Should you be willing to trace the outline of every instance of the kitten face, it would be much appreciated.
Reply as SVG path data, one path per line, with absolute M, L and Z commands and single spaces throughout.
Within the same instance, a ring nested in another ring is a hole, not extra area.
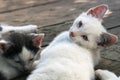
M 34 59 L 36 53 L 34 51 L 30 50 L 25 47 L 22 47 L 22 50 L 18 55 L 14 56 L 13 60 L 18 64 L 21 64 L 23 67 L 24 71 L 30 71 L 31 70 Z M 37 52 L 39 50 L 38 48 Z
M 97 48 L 97 42 L 99 42 L 99 38 L 100 38 L 102 33 L 106 33 L 106 31 L 101 24 L 101 22 L 96 19 L 93 18 L 93 20 L 91 16 L 91 18 L 87 17 L 87 14 L 85 17 L 85 14 L 83 14 L 79 17 L 78 16 L 78 20 L 77 18 L 73 25 L 75 28 L 71 29 L 73 33 L 71 33 L 71 36 L 73 36 L 72 39 L 78 44 L 87 48 L 94 48 L 92 49 Z M 96 22 L 95 24 L 93 23 Z M 84 15 L 84 17 L 82 16 Z
M 34 59 L 35 54 L 36 54 L 39 49 L 41 42 L 44 36 L 43 34 L 35 35 L 32 34 L 32 35 L 25 34 L 13 32 L 11 33 L 9 33 L 9 34 L 2 37 L 2 40 L 0 40 L 0 48 L 2 52 L 3 50 L 3 56 L 8 59 L 14 62 L 14 64 L 20 65 L 18 66 L 21 67 L 23 71 L 25 70 L 26 72 L 30 70 L 32 65 L 32 63 Z

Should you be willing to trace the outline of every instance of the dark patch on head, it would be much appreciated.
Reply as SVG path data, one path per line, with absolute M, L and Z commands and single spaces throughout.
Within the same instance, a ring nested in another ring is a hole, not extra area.
M 105 46 L 109 45 L 109 44 L 111 40 L 109 37 L 109 35 L 105 33 L 101 34 L 100 42 L 97 44 L 100 46 Z
M 7 79 L 3 73 L 1 71 L 0 73 L 0 80 L 7 80 Z
M 5 37 L 5 41 L 6 40 L 12 43 L 12 45 L 8 48 L 10 49 L 8 49 L 4 52 L 4 56 L 11 58 L 15 56 L 16 55 L 17 55 L 22 52 L 22 48 L 25 47 L 29 50 L 33 52 L 35 55 L 36 53 L 39 49 L 39 47 L 34 46 L 32 40 L 33 38 L 34 37 L 26 34 L 19 33 L 13 32 L 11 33 Z

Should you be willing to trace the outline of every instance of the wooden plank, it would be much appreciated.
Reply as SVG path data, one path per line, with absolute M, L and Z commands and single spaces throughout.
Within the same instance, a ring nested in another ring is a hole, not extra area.
M 86 0 L 24 0 L 26 1 L 20 0 L 2 0 L 1 2 L 2 6 L 0 8 L 0 12 L 7 12 L 3 14 L 0 14 L 0 22 L 5 22 L 11 24 L 17 25 L 30 24 L 36 24 L 40 26 L 46 26 L 51 25 L 56 23 L 60 23 L 64 21 L 70 20 L 74 20 L 80 13 L 87 10 L 92 7 L 96 6 L 96 5 L 105 3 L 109 5 L 109 7 L 112 12 L 107 18 L 104 18 L 105 21 L 102 23 L 108 28 L 109 28 L 120 25 L 119 21 L 120 21 L 120 4 L 119 6 L 120 0 L 94 0 L 90 1 Z M 42 4 L 47 4 L 45 5 L 40 5 Z M 37 5 L 35 8 L 34 5 Z
M 19 10 L 25 9 L 33 7 L 37 7 L 38 6 L 50 4 L 55 2 L 58 0 L 0 0 L 0 14 L 12 12 Z

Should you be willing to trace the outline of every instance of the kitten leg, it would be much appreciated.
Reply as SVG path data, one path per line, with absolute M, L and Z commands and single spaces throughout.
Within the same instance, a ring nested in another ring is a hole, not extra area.
M 107 70 L 103 70 L 99 69 L 95 71 L 96 76 L 100 78 L 102 80 L 119 80 L 117 76 L 113 73 Z
M 4 24 L 1 24 L 0 27 L 1 29 L 0 34 L 4 34 L 10 31 L 20 32 L 23 33 L 23 32 L 26 33 L 36 32 L 38 27 L 37 25 L 31 25 L 17 26 L 12 26 Z
M 37 25 L 26 25 L 22 26 L 18 26 L 14 27 L 14 31 L 15 31 L 18 32 L 16 31 L 20 32 L 29 33 L 33 32 L 37 32 L 38 25 L 37 27 Z
M 35 68 L 39 62 L 39 60 L 35 60 L 37 61 L 34 61 L 32 65 L 32 69 L 36 69 Z
M 4 74 L 3 75 L 1 71 L 0 73 L 0 80 L 7 80 Z
M 41 50 L 39 50 L 35 56 L 34 59 L 32 66 L 32 69 L 36 69 L 35 68 L 39 62 Z
M 117 78 L 120 80 L 120 76 Z

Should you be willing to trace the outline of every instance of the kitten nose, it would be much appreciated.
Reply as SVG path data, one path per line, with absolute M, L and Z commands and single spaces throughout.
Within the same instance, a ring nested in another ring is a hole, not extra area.
M 25 66 L 24 69 L 24 71 L 29 72 L 30 71 L 30 67 L 29 66 Z
M 103 33 L 102 35 L 101 33 L 100 42 L 98 42 L 98 46 L 100 46 L 104 47 L 112 45 L 117 41 L 118 37 L 112 34 L 108 33 Z

